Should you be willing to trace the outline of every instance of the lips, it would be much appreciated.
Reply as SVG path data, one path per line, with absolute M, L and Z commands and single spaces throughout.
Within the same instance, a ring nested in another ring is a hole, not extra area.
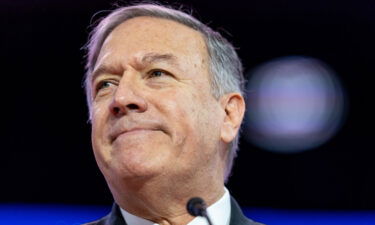
M 143 132 L 156 131 L 160 131 L 166 134 L 168 134 L 166 127 L 164 127 L 160 121 L 159 121 L 144 119 L 138 120 L 129 119 L 125 120 L 121 120 L 117 121 L 116 122 L 113 126 L 109 127 L 108 138 L 111 144 L 120 136 L 125 135 L 141 134 Z
M 115 141 L 119 136 L 126 135 L 135 134 L 144 132 L 153 131 L 157 131 L 160 129 L 152 128 L 146 128 L 140 127 L 136 127 L 134 128 L 125 130 L 117 132 L 116 132 L 112 135 L 110 135 L 110 137 L 111 143 Z

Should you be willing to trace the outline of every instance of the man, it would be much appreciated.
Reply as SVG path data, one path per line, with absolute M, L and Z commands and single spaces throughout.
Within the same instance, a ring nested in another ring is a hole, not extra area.
M 111 213 L 105 217 L 89 224 L 126 224 L 131 225 L 162 224 L 190 225 L 207 224 L 199 217 L 195 218 L 186 211 L 186 204 L 190 198 L 197 196 L 203 198 L 208 206 L 208 213 L 214 225 L 248 225 L 256 223 L 244 217 L 239 207 L 224 187 L 224 183 L 229 174 L 236 153 L 238 133 L 244 113 L 245 105 L 242 94 L 243 80 L 241 63 L 234 49 L 223 37 L 189 15 L 177 10 L 155 5 L 137 5 L 116 9 L 100 22 L 91 34 L 87 49 L 87 73 L 85 83 L 92 127 L 92 140 L 95 157 L 113 195 L 115 203 Z

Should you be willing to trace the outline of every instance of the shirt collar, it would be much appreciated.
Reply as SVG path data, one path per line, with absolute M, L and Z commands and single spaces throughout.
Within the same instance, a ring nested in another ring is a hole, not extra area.
M 229 225 L 230 220 L 231 208 L 229 191 L 224 187 L 225 192 L 223 196 L 217 201 L 211 205 L 207 209 L 207 213 L 212 221 L 213 225 Z M 134 215 L 129 213 L 120 207 L 121 213 L 125 220 L 128 225 L 160 225 L 153 222 Z M 206 219 L 202 217 L 196 217 L 186 225 L 208 225 Z

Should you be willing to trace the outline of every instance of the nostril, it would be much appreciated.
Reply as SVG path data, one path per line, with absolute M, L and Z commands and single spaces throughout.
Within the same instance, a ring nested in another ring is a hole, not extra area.
M 139 109 L 138 105 L 134 104 L 128 104 L 127 107 L 128 109 L 133 110 Z
M 111 107 L 111 111 L 114 116 L 121 116 L 132 111 L 137 112 L 141 112 L 141 110 L 142 108 L 137 104 L 130 103 L 132 104 L 127 104 L 126 107 L 116 106 Z
M 119 107 L 115 107 L 112 109 L 114 114 L 116 115 L 120 112 L 120 108 Z

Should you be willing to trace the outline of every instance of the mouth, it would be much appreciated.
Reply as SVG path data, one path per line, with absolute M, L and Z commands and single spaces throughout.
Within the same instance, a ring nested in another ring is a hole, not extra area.
M 122 131 L 110 136 L 110 140 L 111 142 L 112 143 L 117 140 L 120 136 L 122 137 L 136 135 L 140 135 L 145 134 L 149 132 L 161 131 L 160 129 L 146 128 L 135 128 L 131 129 Z

